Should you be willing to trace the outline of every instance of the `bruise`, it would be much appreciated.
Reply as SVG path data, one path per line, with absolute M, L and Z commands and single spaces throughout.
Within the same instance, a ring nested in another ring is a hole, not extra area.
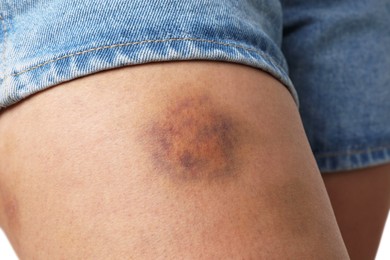
M 190 179 L 207 179 L 224 176 L 232 174 L 234 169 L 238 143 L 238 129 L 237 124 L 233 119 L 229 113 L 224 112 L 215 105 L 209 97 L 204 96 L 189 96 L 176 99 L 157 115 L 147 128 L 146 135 L 144 136 L 148 154 L 149 154 L 155 169 L 160 172 L 166 172 L 175 178 Z

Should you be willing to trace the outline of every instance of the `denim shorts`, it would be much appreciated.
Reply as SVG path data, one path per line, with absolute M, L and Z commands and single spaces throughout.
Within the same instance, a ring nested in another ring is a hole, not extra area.
M 390 162 L 390 1 L 384 0 L 175 0 L 0 0 L 0 18 L 1 22 L 0 43 L 0 106 L 4 108 L 40 91 L 70 80 L 108 69 L 144 63 L 180 60 L 209 60 L 235 63 L 250 66 L 269 73 L 286 86 L 299 107 L 306 132 L 319 167 L 322 173 L 361 168 Z

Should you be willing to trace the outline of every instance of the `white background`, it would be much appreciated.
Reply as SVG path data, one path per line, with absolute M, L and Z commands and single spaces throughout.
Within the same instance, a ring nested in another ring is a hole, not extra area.
M 380 246 L 378 252 L 376 260 L 390 260 L 390 215 L 389 215 L 382 238 Z M 17 258 L 14 253 L 5 236 L 3 232 L 0 229 L 0 260 L 17 260 Z

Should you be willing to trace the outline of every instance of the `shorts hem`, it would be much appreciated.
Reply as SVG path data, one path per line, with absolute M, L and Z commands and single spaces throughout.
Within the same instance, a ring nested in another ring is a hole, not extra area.
M 94 73 L 101 71 L 132 65 L 136 65 L 154 62 L 194 60 L 201 60 L 222 61 L 236 63 L 246 65 L 257 68 L 269 73 L 284 84 L 290 92 L 298 107 L 298 96 L 286 71 L 282 69 L 274 59 L 265 53 L 254 48 L 250 48 L 236 44 L 196 38 L 167 38 L 169 39 L 146 40 L 142 41 L 121 43 L 91 48 L 68 54 L 60 55 L 34 65 L 26 66 L 18 71 L 14 71 L 3 79 L 0 96 L 3 98 L 0 101 L 0 106 L 5 107 L 9 106 L 33 94 L 61 83 Z
M 316 160 L 321 173 L 327 173 L 340 171 L 353 170 L 382 165 L 383 164 L 390 163 L 390 145 L 384 146 L 362 149 L 363 150 L 353 150 L 344 152 L 334 153 L 329 153 L 315 154 Z

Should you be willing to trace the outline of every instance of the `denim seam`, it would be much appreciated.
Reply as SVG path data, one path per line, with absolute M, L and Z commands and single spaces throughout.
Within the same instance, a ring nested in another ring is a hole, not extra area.
M 351 155 L 361 154 L 365 153 L 378 151 L 390 148 L 390 145 L 384 145 L 386 146 L 381 146 L 373 148 L 368 148 L 364 150 L 354 150 L 347 152 L 332 152 L 326 153 L 314 154 L 316 158 L 337 157 L 335 156 L 344 155 L 346 156 Z
M 232 47 L 239 48 L 252 52 L 258 53 L 259 55 L 264 57 L 268 59 L 270 63 L 283 73 L 285 71 L 276 63 L 275 63 L 271 57 L 265 53 L 251 48 L 247 48 L 240 45 L 234 44 L 225 43 L 216 41 L 197 38 L 167 38 L 169 39 L 151 40 L 146 40 L 134 42 L 129 42 L 117 44 L 102 46 L 89 49 L 82 51 L 77 52 L 46 61 L 46 62 L 37 65 L 21 71 L 16 73 L 12 73 L 11 76 L 18 76 L 22 74 L 33 70 L 51 63 L 67 58 L 80 55 L 87 53 L 96 51 L 100 50 L 126 46 L 137 45 L 147 43 L 169 42 L 170 41 L 191 41 L 211 43 L 226 46 Z

